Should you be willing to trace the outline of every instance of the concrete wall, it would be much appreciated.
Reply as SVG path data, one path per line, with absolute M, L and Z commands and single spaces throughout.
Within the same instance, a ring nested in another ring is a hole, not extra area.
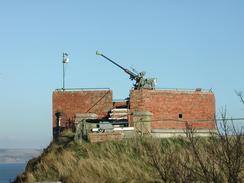
M 111 110 L 113 105 L 112 100 L 112 91 L 110 90 L 96 90 L 94 91 L 57 91 L 53 92 L 52 101 L 52 108 L 53 124 L 53 128 L 56 127 L 56 120 L 55 113 L 58 112 L 62 112 L 61 121 L 61 127 L 64 127 L 73 122 L 76 113 L 94 113 L 98 115 L 98 120 L 107 116 L 109 111 Z
M 152 121 L 151 125 L 152 129 L 158 129 L 162 128 L 167 129 L 180 129 L 185 128 L 186 122 L 190 123 L 195 128 L 201 128 L 214 129 L 215 127 L 214 121 L 215 115 L 215 98 L 213 92 L 191 91 L 162 90 L 131 90 L 130 95 L 130 111 L 132 115 L 129 119 L 133 119 L 133 112 L 143 112 L 147 111 L 152 113 Z

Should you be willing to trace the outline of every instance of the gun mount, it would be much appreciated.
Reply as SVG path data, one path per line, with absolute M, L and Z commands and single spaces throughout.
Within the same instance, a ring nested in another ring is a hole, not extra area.
M 144 89 L 151 89 L 151 90 L 155 89 L 155 79 L 153 78 L 144 78 L 144 77 L 146 73 L 144 72 L 136 73 L 125 68 L 120 65 L 104 55 L 103 54 L 96 51 L 96 55 L 98 55 L 103 57 L 121 69 L 130 76 L 130 79 L 135 81 L 134 88 L 135 90 Z

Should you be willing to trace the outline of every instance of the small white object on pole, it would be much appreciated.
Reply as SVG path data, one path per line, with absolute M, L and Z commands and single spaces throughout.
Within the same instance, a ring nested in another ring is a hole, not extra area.
M 65 66 L 64 65 L 68 63 L 69 63 L 68 53 L 67 55 L 67 53 L 63 53 L 63 62 L 62 60 L 63 66 L 63 88 L 62 88 L 64 92 L 65 88 Z

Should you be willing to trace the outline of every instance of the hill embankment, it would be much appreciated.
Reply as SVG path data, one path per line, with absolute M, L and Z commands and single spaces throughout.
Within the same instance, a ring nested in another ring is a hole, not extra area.
M 47 149 L 45 149 L 41 156 L 28 162 L 25 172 L 17 177 L 16 182 L 56 181 L 60 181 L 64 183 L 81 183 L 108 182 L 123 183 L 131 182 L 135 183 L 148 182 L 234 182 L 244 182 L 244 142 L 243 135 L 230 136 L 212 135 L 206 138 L 199 137 L 195 137 L 193 133 L 189 133 L 187 137 L 183 138 L 178 138 L 158 139 L 150 137 L 143 137 L 139 136 L 129 139 L 118 141 L 101 142 L 101 143 L 74 142 L 72 133 L 67 132 L 56 142 L 51 143 Z

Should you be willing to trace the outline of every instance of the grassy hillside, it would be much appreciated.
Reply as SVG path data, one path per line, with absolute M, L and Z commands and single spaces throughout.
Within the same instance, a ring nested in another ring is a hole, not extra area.
M 244 181 L 244 145 L 243 134 L 225 138 L 228 136 L 212 136 L 208 138 L 204 138 L 194 137 L 193 133 L 189 133 L 187 138 L 156 139 L 151 137 L 137 137 L 114 142 L 112 141 L 92 144 L 88 143 L 74 143 L 72 133 L 66 132 L 60 139 L 58 143 L 51 143 L 41 156 L 28 162 L 25 173 L 17 177 L 16 182 L 55 181 L 60 181 L 70 183 L 117 182 L 121 183 L 134 182 L 192 182 L 240 182 Z

